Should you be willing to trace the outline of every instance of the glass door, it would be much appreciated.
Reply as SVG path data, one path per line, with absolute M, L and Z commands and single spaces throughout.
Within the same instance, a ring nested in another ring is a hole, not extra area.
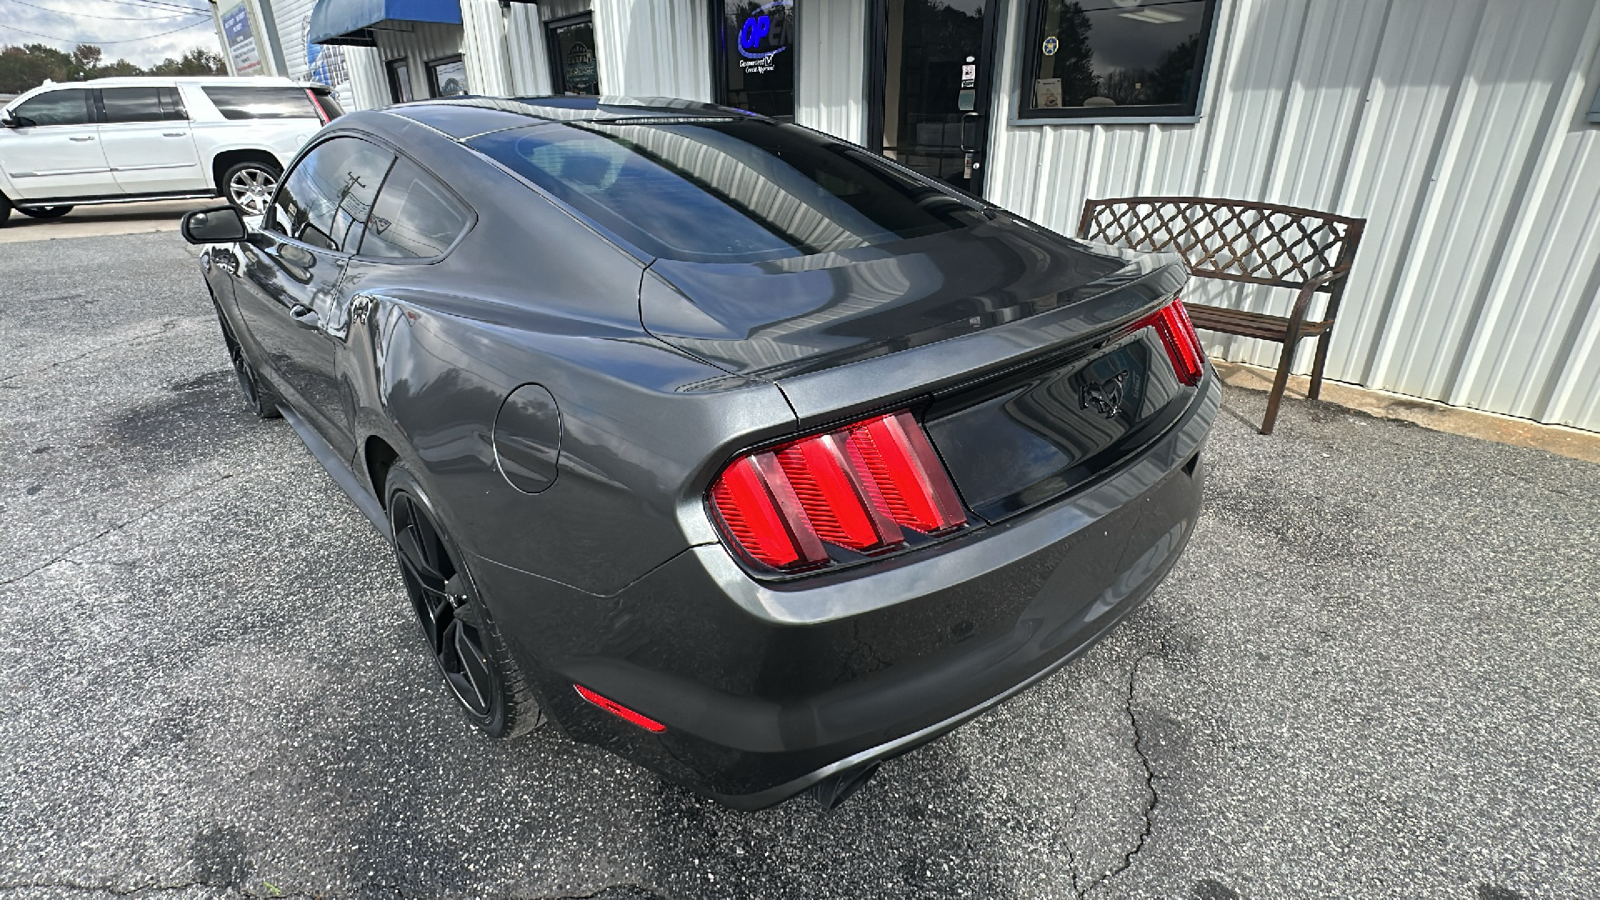
M 592 14 L 584 14 L 550 22 L 546 24 L 547 43 L 552 73 L 553 93 L 560 95 L 598 95 L 600 91 Z
M 981 191 L 990 112 L 990 72 L 996 0 L 877 0 L 873 44 L 879 70 L 872 93 L 870 134 L 882 153 L 910 168 L 978 195 Z

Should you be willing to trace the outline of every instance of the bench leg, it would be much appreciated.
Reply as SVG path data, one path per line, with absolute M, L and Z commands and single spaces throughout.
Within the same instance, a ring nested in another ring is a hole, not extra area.
M 1286 389 L 1289 372 L 1292 364 L 1297 340 L 1285 344 L 1280 356 L 1279 365 L 1269 397 L 1265 416 L 1259 432 L 1263 435 L 1272 435 L 1282 397 Z
M 1308 398 L 1314 400 L 1319 399 L 1331 335 L 1331 329 L 1322 333 L 1318 338 L 1314 366 L 1308 392 Z

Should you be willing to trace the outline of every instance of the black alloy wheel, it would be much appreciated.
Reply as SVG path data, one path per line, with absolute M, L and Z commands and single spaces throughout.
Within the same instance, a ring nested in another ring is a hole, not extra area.
M 281 417 L 275 397 L 269 388 L 261 382 L 221 311 L 218 307 L 216 311 L 228 354 L 235 373 L 246 410 L 260 419 L 272 419 Z
M 43 220 L 47 220 L 59 218 L 65 215 L 74 208 L 70 205 L 27 208 L 19 207 L 18 211 L 32 218 Z
M 494 738 L 517 737 L 541 724 L 544 719 L 528 685 L 504 648 L 482 602 L 450 544 L 423 503 L 413 494 L 415 480 L 401 463 L 395 466 L 388 479 L 394 487 L 388 505 L 396 555 L 409 599 L 418 618 L 425 641 L 445 681 L 470 722 Z

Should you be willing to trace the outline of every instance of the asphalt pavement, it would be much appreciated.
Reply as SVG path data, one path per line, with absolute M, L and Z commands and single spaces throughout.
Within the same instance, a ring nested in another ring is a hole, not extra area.
M 1600 888 L 1600 465 L 1442 433 L 1290 398 L 1273 437 L 1256 435 L 1263 395 L 1231 388 L 1209 450 L 1206 508 L 1187 553 L 1155 597 L 1105 641 L 1032 690 L 947 737 L 892 762 L 855 799 L 831 814 L 803 799 L 755 815 L 726 810 L 550 728 L 512 746 L 480 739 L 454 710 L 420 641 L 386 546 L 281 422 L 258 422 L 243 412 L 192 252 L 171 232 L 0 244 L 0 897 L 260 897 L 913 898 L 1596 898 Z

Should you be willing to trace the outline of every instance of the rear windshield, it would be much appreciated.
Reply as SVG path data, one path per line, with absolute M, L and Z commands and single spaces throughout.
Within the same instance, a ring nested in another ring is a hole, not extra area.
M 320 118 L 308 92 L 305 88 L 289 87 L 217 86 L 202 86 L 202 90 L 227 120 L 271 118 L 294 118 L 301 117 Z
M 653 256 L 693 261 L 749 261 L 848 249 L 966 227 L 979 219 L 978 206 L 858 148 L 800 128 L 758 119 L 732 118 L 701 121 L 668 120 L 649 124 L 582 122 L 551 123 L 482 135 L 467 143 L 522 175 L 606 229 Z

